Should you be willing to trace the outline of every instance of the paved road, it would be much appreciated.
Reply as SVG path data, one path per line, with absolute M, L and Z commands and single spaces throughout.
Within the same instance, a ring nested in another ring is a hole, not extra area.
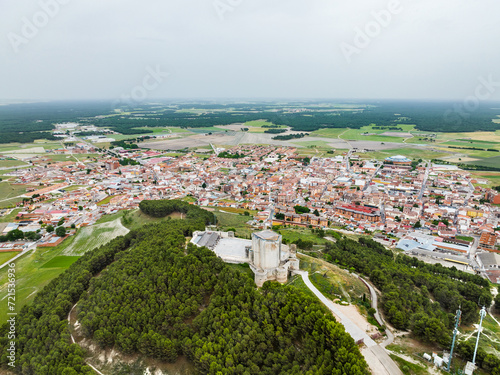
M 425 191 L 428 178 L 429 174 L 429 171 L 431 166 L 431 162 L 428 162 L 424 176 L 424 181 L 423 179 L 421 190 L 418 197 L 418 200 L 420 200 L 422 204 L 422 208 L 423 206 L 423 200 L 422 202 L 423 196 Z
M 378 375 L 403 375 L 396 363 L 389 357 L 388 353 L 361 329 L 357 326 L 346 316 L 340 311 L 334 303 L 323 295 L 311 282 L 306 271 L 295 271 L 295 273 L 300 274 L 305 284 L 338 319 L 341 324 L 345 327 L 346 332 L 350 334 L 352 338 L 356 341 L 363 339 L 366 346 L 361 351 L 373 374 Z

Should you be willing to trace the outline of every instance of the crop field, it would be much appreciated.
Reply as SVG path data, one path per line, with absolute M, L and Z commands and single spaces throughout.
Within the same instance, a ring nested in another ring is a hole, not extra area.
M 444 145 L 448 146 L 467 147 L 471 147 L 487 149 L 486 148 L 496 149 L 500 149 L 500 143 L 496 142 L 477 141 L 473 140 L 468 140 L 460 141 L 462 140 L 458 140 L 456 141 L 448 141 L 441 144 Z
M 22 161 L 16 160 L 0 160 L 0 168 L 4 168 L 20 166 L 24 166 L 28 165 L 28 164 Z
M 297 145 L 303 147 L 318 148 L 316 147 L 325 148 L 329 148 L 329 146 L 328 142 L 324 141 L 309 141 L 305 140 L 305 141 L 296 140 L 292 143 L 295 145 Z M 303 138 L 306 139 L 308 138 Z
M 67 268 L 69 267 L 81 257 L 78 256 L 57 256 L 46 263 L 40 268 Z
M 500 166 L 500 155 L 498 156 L 490 157 L 482 159 L 483 160 L 467 162 L 467 164 L 488 167 L 495 167 L 499 168 Z
M 500 172 L 495 172 L 475 171 L 471 171 L 471 175 L 477 178 L 486 179 L 490 182 L 486 185 L 478 185 L 480 186 L 487 187 L 500 186 Z
M 424 159 L 422 160 L 439 159 L 444 158 L 450 156 L 450 154 L 436 150 L 429 149 L 425 148 L 412 148 L 400 148 L 383 150 L 364 153 L 358 153 L 361 159 L 377 160 L 381 160 L 386 158 L 390 156 L 398 155 L 402 155 L 407 157 L 411 159 Z
M 65 255 L 75 255 L 80 256 L 97 247 L 104 245 L 118 236 L 127 234 L 129 230 L 123 226 L 120 219 L 116 219 L 116 220 L 101 224 L 98 224 L 81 228 L 75 238 L 71 245 L 67 247 L 63 253 Z
M 401 143 L 404 138 L 400 137 L 388 136 L 380 135 L 371 130 L 371 127 L 363 127 L 360 129 L 350 129 L 344 133 L 340 137 L 341 139 L 350 140 L 370 141 L 389 142 Z M 366 135 L 362 133 L 373 133 L 376 135 Z

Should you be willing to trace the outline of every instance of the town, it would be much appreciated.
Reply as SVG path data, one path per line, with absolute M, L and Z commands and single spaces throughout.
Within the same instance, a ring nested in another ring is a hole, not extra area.
M 493 189 L 482 187 L 486 182 L 453 165 L 444 165 L 428 160 L 412 160 L 398 154 L 382 160 L 374 160 L 366 150 L 354 149 L 345 152 L 332 150 L 326 155 L 306 157 L 300 156 L 294 147 L 262 145 L 241 145 L 225 149 L 213 147 L 209 149 L 189 151 L 168 157 L 165 152 L 140 148 L 120 147 L 100 149 L 85 140 L 72 137 L 61 148 L 51 151 L 56 154 L 67 155 L 68 161 L 54 162 L 43 154 L 29 155 L 26 168 L 12 168 L 2 175 L 11 185 L 23 191 L 15 208 L 2 209 L 1 216 L 13 218 L 0 224 L 0 251 L 24 253 L 35 248 L 55 247 L 79 228 L 92 225 L 104 215 L 137 208 L 141 200 L 182 199 L 207 209 L 239 209 L 249 215 L 249 223 L 256 229 L 264 229 L 270 219 L 274 228 L 284 227 L 330 229 L 346 233 L 369 234 L 386 246 L 400 249 L 423 260 L 482 274 L 496 284 L 500 278 L 500 248 L 499 244 L 500 218 L 500 193 Z M 13 155 L 1 155 L 6 159 Z

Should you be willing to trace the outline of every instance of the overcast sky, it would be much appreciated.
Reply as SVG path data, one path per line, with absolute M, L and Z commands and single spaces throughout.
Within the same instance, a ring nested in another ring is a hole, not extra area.
M 474 94 L 482 79 L 497 82 L 481 92 L 484 98 L 500 101 L 500 0 L 390 0 L 41 0 L 0 0 L 0 99 L 116 99 L 122 96 L 147 92 L 148 98 L 338 98 L 463 99 Z

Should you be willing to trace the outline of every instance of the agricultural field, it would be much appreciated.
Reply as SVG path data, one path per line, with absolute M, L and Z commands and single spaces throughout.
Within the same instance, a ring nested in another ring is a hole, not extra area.
M 28 164 L 22 161 L 16 160 L 9 160 L 5 159 L 7 160 L 0 160 L 0 168 L 8 168 L 15 167 L 19 166 L 20 167 L 28 165 Z
M 104 245 L 116 237 L 127 234 L 129 230 L 123 226 L 120 219 L 114 219 L 116 220 L 101 224 L 97 224 L 87 227 L 80 228 L 75 238 L 72 242 L 63 252 L 64 255 L 73 256 L 80 256 L 97 247 Z
M 411 159 L 421 159 L 426 160 L 443 158 L 450 155 L 450 154 L 430 149 L 408 148 L 398 148 L 392 149 L 357 154 L 363 159 L 374 159 L 381 160 L 386 158 L 390 156 L 398 155 L 402 155 L 407 157 Z
M 496 172 L 476 171 L 470 171 L 472 176 L 476 178 L 485 179 L 486 179 L 490 182 L 486 185 L 480 185 L 478 186 L 487 187 L 500 186 L 500 172 Z
M 327 141 L 307 141 L 307 136 L 304 141 L 296 140 L 291 140 L 294 141 L 292 145 L 297 145 L 303 147 L 308 147 L 313 148 L 316 152 L 317 148 L 331 149 Z
M 482 166 L 487 167 L 500 167 L 500 156 L 496 156 L 492 157 L 488 157 L 478 161 L 475 161 L 467 162 L 467 164 Z

